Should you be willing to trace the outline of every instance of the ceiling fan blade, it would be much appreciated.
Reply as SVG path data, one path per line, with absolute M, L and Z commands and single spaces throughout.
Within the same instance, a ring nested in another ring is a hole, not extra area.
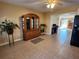
M 28 5 L 32 4 L 31 5 L 43 4 L 47 2 L 43 1 L 19 1 L 19 3 L 24 3 L 25 4 L 26 3 Z
M 60 0 L 61 2 L 72 3 L 79 3 L 79 1 L 77 0 Z
M 74 3 L 75 4 L 79 4 L 79 2 L 76 1 L 79 1 L 79 0 L 59 0 L 59 2 L 58 0 L 56 4 L 59 5 L 63 6 L 73 4 Z
M 34 2 L 32 3 L 27 3 L 29 6 L 29 4 L 33 5 L 44 4 L 43 2 Z
M 56 5 L 64 5 L 61 3 L 56 3 Z

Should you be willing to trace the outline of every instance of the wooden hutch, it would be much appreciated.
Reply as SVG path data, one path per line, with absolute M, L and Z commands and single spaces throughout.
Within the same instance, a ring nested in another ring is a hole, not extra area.
M 22 30 L 23 28 L 22 32 L 23 30 L 23 39 L 26 40 L 32 39 L 40 35 L 39 20 L 41 20 L 38 18 L 40 17 L 34 14 L 27 14 L 25 15 L 24 15 L 20 18 L 23 18 L 21 20 L 22 24 L 21 22 L 22 26 Z

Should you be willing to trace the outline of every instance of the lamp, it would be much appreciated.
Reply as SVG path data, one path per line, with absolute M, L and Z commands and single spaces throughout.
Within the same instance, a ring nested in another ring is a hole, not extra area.
M 48 3 L 47 3 L 46 7 L 49 8 L 54 8 L 55 4 L 55 1 L 53 0 L 47 0 Z

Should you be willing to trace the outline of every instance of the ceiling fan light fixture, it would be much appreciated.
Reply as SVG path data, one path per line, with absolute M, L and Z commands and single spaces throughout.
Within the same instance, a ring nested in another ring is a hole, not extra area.
M 50 8 L 50 4 L 49 4 L 45 7 Z
M 53 2 L 51 5 L 51 8 L 54 8 L 55 4 Z
M 48 1 L 46 7 L 49 8 L 54 8 L 55 4 L 55 1 L 53 0 L 46 0 Z
M 55 4 L 53 3 L 49 4 L 48 3 L 46 7 L 49 8 L 54 8 Z

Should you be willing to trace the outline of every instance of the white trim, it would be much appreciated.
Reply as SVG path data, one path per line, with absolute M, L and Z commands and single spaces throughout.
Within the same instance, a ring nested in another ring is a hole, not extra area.
M 8 42 L 4 42 L 6 43 L 1 43 L 0 46 L 3 46 L 9 44 Z
M 16 39 L 15 42 L 23 40 L 21 39 Z
M 0 46 L 3 46 L 9 44 L 9 42 L 4 42 L 6 43 L 1 43 Z M 17 39 L 13 42 L 16 42 L 21 40 L 23 39 Z
M 70 31 L 72 31 L 72 29 L 67 29 Z
M 44 34 L 51 35 L 50 33 L 46 33 Z

